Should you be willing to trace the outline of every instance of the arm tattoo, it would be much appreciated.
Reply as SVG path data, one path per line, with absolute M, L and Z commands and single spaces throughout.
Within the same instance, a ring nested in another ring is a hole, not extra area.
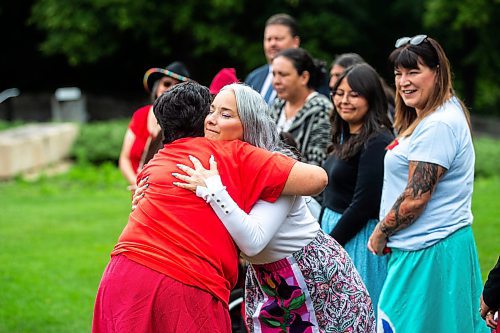
M 432 194 L 438 181 L 446 170 L 442 167 L 436 164 L 424 162 L 410 161 L 410 166 L 409 170 L 410 175 L 408 184 L 405 190 L 399 197 L 381 224 L 380 230 L 388 237 L 397 231 L 413 224 L 423 211 Z
M 433 189 L 437 182 L 438 176 L 438 169 L 440 167 L 436 164 L 420 162 L 410 162 L 416 164 L 414 173 L 407 187 L 411 187 L 411 192 L 414 199 L 420 197 L 426 193 L 432 194 Z

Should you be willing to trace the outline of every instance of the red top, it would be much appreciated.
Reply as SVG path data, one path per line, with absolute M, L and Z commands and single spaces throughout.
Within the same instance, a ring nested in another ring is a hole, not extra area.
M 151 105 L 147 105 L 142 107 L 135 111 L 129 124 L 129 129 L 135 134 L 135 139 L 130 150 L 129 155 L 132 165 L 133 169 L 137 172 L 139 167 L 142 156 L 144 152 L 146 143 L 148 139 L 151 134 L 148 129 L 148 116 Z
M 280 195 L 295 161 L 283 155 L 266 151 L 237 140 L 233 141 L 211 141 L 204 138 L 184 138 L 164 146 L 144 168 L 138 176 L 138 180 L 148 175 L 149 188 L 137 208 L 130 214 L 128 223 L 121 235 L 111 255 L 124 254 L 130 259 L 188 285 L 197 287 L 210 293 L 227 304 L 230 291 L 235 285 L 237 279 L 238 251 L 229 233 L 208 204 L 192 192 L 172 185 L 176 180 L 170 173 L 181 171 L 176 167 L 177 163 L 192 165 L 187 156 L 190 154 L 198 158 L 207 169 L 210 154 L 214 156 L 223 183 L 234 200 L 247 214 L 258 199 L 274 202 Z

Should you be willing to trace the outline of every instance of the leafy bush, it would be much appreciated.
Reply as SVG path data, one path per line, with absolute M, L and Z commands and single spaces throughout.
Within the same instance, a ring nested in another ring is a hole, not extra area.
M 487 177 L 500 176 L 500 140 L 486 137 L 476 137 L 474 140 L 474 144 L 476 156 L 475 171 L 476 177 Z
M 83 163 L 100 164 L 109 161 L 115 163 L 118 161 L 125 133 L 130 119 L 121 119 L 102 122 L 89 123 L 81 125 L 79 135 L 72 148 L 71 153 L 71 157 L 79 163 Z
M 0 130 L 4 130 L 16 127 L 18 127 L 24 124 L 24 122 L 18 120 L 11 122 L 6 121 L 2 120 L 0 120 Z

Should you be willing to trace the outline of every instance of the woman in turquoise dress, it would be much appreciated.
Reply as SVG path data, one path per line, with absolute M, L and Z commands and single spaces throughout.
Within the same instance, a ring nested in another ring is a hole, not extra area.
M 459 333 L 463 332 L 484 333 L 489 332 L 478 311 L 482 285 L 477 252 L 471 226 L 473 220 L 471 206 L 474 178 L 474 166 L 475 158 L 470 127 L 470 117 L 467 108 L 454 93 L 449 62 L 440 44 L 426 35 L 399 38 L 389 59 L 394 66 L 396 93 L 396 112 L 394 125 L 399 134 L 385 156 L 384 184 L 381 201 L 380 221 L 369 240 L 368 247 L 374 254 L 383 255 L 386 246 L 392 250 L 388 257 L 388 273 L 381 292 L 378 305 L 377 331 L 387 333 L 402 332 L 406 333 L 437 332 Z

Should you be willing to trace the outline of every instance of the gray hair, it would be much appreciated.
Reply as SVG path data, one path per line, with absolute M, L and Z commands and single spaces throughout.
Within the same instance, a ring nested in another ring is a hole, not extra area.
M 221 91 L 231 90 L 235 93 L 238 114 L 243 127 L 243 140 L 251 145 L 271 151 L 279 152 L 292 157 L 293 153 L 283 146 L 278 133 L 275 123 L 270 116 L 270 111 L 268 105 L 260 94 L 247 85 L 240 83 L 236 83 L 224 86 Z
M 351 66 L 358 64 L 361 64 L 366 62 L 364 60 L 359 54 L 355 53 L 342 53 L 344 54 L 337 55 L 333 61 L 331 67 L 335 66 L 333 65 L 338 65 L 346 69 Z

